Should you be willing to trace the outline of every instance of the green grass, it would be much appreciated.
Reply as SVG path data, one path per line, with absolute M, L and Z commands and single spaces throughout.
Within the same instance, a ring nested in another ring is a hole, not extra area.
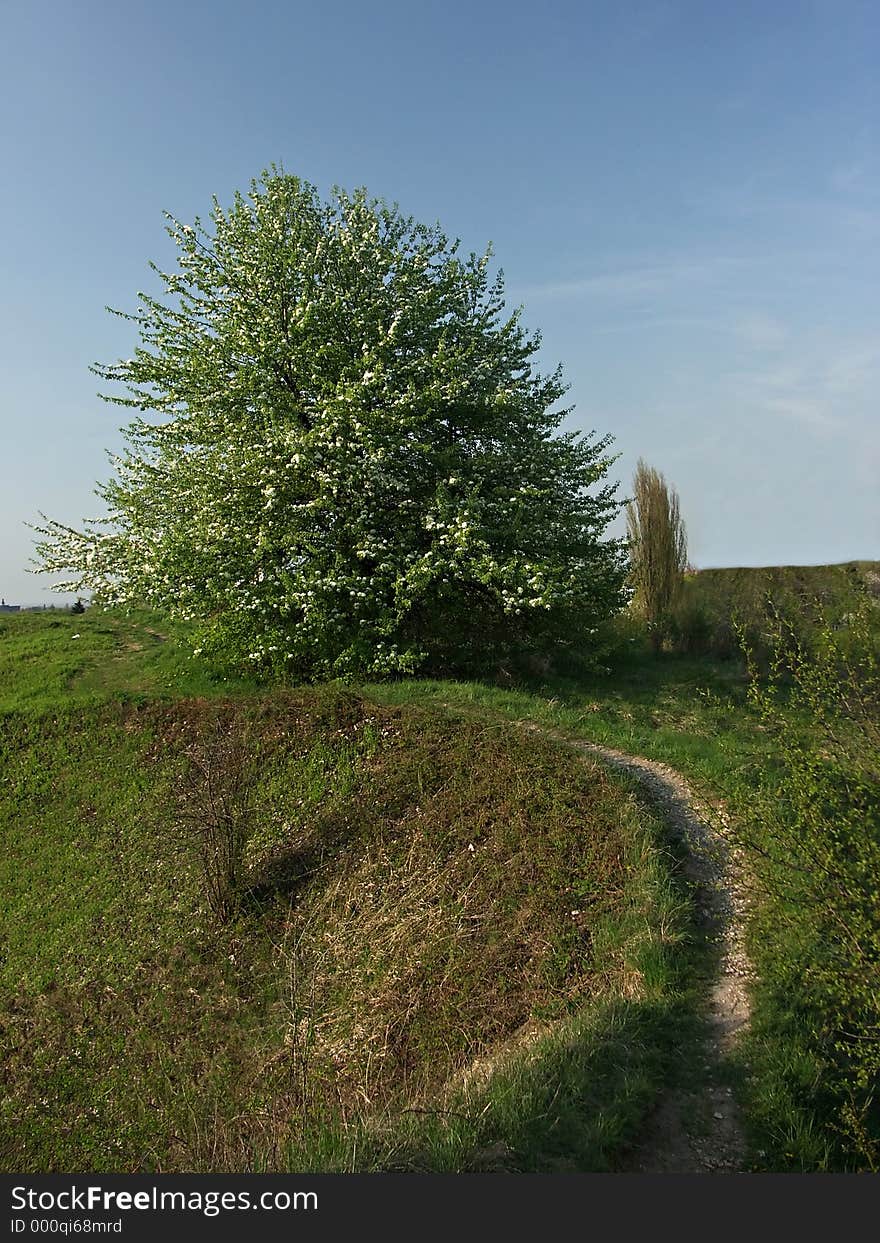
M 226 694 L 253 687 L 253 683 L 214 676 L 204 664 L 191 656 L 186 648 L 187 628 L 143 611 L 129 615 L 90 609 L 80 616 L 65 612 L 28 612 L 0 617 L 0 711 L 50 712 L 73 704 L 97 704 L 109 698 Z
M 233 924 L 218 930 L 201 904 L 197 869 L 169 828 L 183 749 L 193 733 L 180 723 L 224 712 L 257 732 L 261 754 L 277 747 L 274 697 L 246 682 L 222 681 L 184 650 L 185 631 L 146 615 L 133 618 L 89 612 L 83 617 L 23 615 L 0 622 L 0 699 L 6 748 L 4 900 L 8 903 L 7 1036 L 15 1040 L 9 1114 L 21 1160 L 59 1169 L 67 1160 L 89 1168 L 529 1169 L 615 1168 L 664 1085 L 693 1075 L 710 950 L 697 942 L 664 829 L 621 778 L 609 778 L 603 823 L 627 861 L 618 881 L 596 871 L 615 898 L 591 928 L 592 966 L 568 1008 L 553 991 L 530 995 L 527 1018 L 520 984 L 492 1001 L 492 1010 L 516 1017 L 470 1046 L 462 1038 L 481 1018 L 461 997 L 436 997 L 405 1070 L 406 1097 L 360 1061 L 341 1079 L 325 1048 L 310 1079 L 290 1081 L 292 937 L 317 980 L 315 928 L 352 928 L 353 942 L 336 944 L 328 977 L 346 985 L 322 994 L 327 1030 L 366 1007 L 365 981 L 393 975 L 388 959 L 365 960 L 364 945 L 391 943 L 389 905 L 349 899 L 387 891 L 392 910 L 411 909 L 414 942 L 454 945 L 462 925 L 426 926 L 415 882 L 435 860 L 451 891 L 460 889 L 452 861 L 472 843 L 473 826 L 486 814 L 514 791 L 523 840 L 533 840 L 537 825 L 557 824 L 560 856 L 575 849 L 552 809 L 568 807 L 590 825 L 598 808 L 558 749 L 524 741 L 509 725 L 524 719 L 672 764 L 712 798 L 725 796 L 735 817 L 750 814 L 750 790 L 771 795 L 782 775 L 776 744 L 747 698 L 748 678 L 739 660 L 666 654 L 654 659 L 634 630 L 620 641 L 610 671 L 483 683 L 417 679 L 366 686 L 349 692 L 374 721 L 395 719 L 395 737 L 334 722 L 338 692 L 324 692 L 295 714 L 308 724 L 286 760 L 266 764 L 259 779 L 261 817 L 249 860 L 253 896 Z M 736 1070 L 757 1169 L 853 1168 L 831 1126 L 808 1010 L 800 1004 L 794 967 L 801 952 L 766 902 L 755 909 L 751 950 L 767 982 L 756 992 L 753 1029 Z M 853 573 L 844 566 L 702 573 L 701 589 L 718 609 L 761 596 L 769 581 L 810 592 L 850 589 Z M 355 835 L 331 864 L 351 892 L 317 881 L 290 840 L 315 818 L 332 835 L 346 823 Z M 815 739 L 815 722 L 781 690 L 781 707 L 791 738 Z M 463 966 L 443 958 L 423 964 L 425 978 L 447 983 Z M 290 909 L 310 919 L 308 936 L 291 933 Z M 403 990 L 387 1007 L 411 1015 L 412 995 Z M 545 857 L 546 901 L 561 879 Z M 283 1123 L 287 1114 L 310 1119 L 298 1132 Z M 445 826 L 437 840 L 424 837 L 430 824 Z M 433 1080 L 412 1067 L 442 1067 Z M 486 1063 L 488 1079 L 465 1070 Z M 520 1049 L 515 1032 L 534 1034 Z
M 617 661 L 610 673 L 535 679 L 512 688 L 484 683 L 422 680 L 369 685 L 366 689 L 384 702 L 413 702 L 443 704 L 460 713 L 493 713 L 508 719 L 534 719 L 592 741 L 670 763 L 697 779 L 712 783 L 721 777 L 733 757 L 739 762 L 760 753 L 761 739 L 746 700 L 748 680 L 740 663 L 691 659 L 668 654 L 655 658 L 642 646 Z
M 853 561 L 837 564 L 814 566 L 782 566 L 706 569 L 698 571 L 690 580 L 708 603 L 728 612 L 747 611 L 754 604 L 769 597 L 787 598 L 795 595 L 802 600 L 811 599 L 819 600 L 832 612 L 848 606 L 854 593 L 861 591 L 880 571 L 880 561 Z
M 725 658 L 741 655 L 743 638 L 757 662 L 766 668 L 770 663 L 778 617 L 784 617 L 796 640 L 806 644 L 821 624 L 843 625 L 866 591 L 876 596 L 880 593 L 880 562 L 859 561 L 835 565 L 709 569 L 687 576 L 682 597 L 675 611 L 673 629 L 676 646 L 682 651 Z
M 231 695 L 166 642 L 145 643 L 156 621 L 93 615 L 87 618 L 15 618 L 5 630 L 0 892 L 5 950 L 0 980 L 4 1058 L 0 1137 L 3 1168 L 39 1170 L 612 1168 L 666 1082 L 680 1073 L 700 1023 L 691 964 L 707 952 L 691 945 L 688 905 L 670 869 L 663 828 L 620 779 L 501 723 L 461 720 L 411 703 L 389 706 L 340 689 Z M 252 753 L 253 821 L 241 901 L 235 918 L 219 923 L 208 906 L 194 843 L 176 817 L 188 751 L 219 732 L 245 737 Z M 43 685 L 24 653 L 32 653 L 48 675 Z M 209 692 L 198 697 L 174 695 L 180 686 Z M 89 638 L 71 653 L 72 634 Z
M 776 687 L 775 701 L 781 738 L 748 699 L 749 678 L 741 662 L 664 653 L 655 659 L 638 640 L 619 655 L 609 674 L 542 678 L 516 689 L 476 684 L 429 682 L 373 688 L 385 700 L 416 695 L 424 702 L 441 701 L 463 715 L 487 713 L 513 719 L 536 718 L 578 736 L 669 763 L 687 775 L 710 801 L 724 798 L 735 823 L 755 846 L 745 853 L 745 864 L 759 873 L 763 850 L 779 853 L 778 834 L 792 834 L 795 821 L 787 822 L 784 755 L 812 756 L 823 764 L 855 725 L 837 720 L 834 734 L 826 735 L 820 716 L 796 696 L 789 677 Z M 877 1120 L 846 1120 L 850 1097 L 864 1110 L 867 1093 L 841 1070 L 841 1052 L 833 1042 L 855 1038 L 835 1033 L 828 1002 L 819 999 L 817 962 L 840 937 L 834 926 L 819 932 L 820 911 L 812 892 L 805 898 L 778 886 L 773 894 L 759 888 L 748 933 L 750 952 L 758 972 L 752 1031 L 739 1050 L 737 1076 L 757 1168 L 776 1170 L 831 1170 L 872 1168 Z M 852 567 L 818 567 L 814 570 L 713 572 L 708 591 L 743 599 L 742 585 L 763 587 L 775 580 L 830 593 L 842 576 L 843 586 L 825 615 L 832 620 L 834 640 L 846 647 L 853 636 L 841 613 L 859 607 L 849 594 Z M 865 790 L 844 765 L 844 789 L 851 789 L 846 816 L 856 824 Z M 877 1012 L 876 986 L 863 977 L 859 1007 Z M 825 827 L 830 840 L 838 836 L 842 821 L 830 814 Z M 791 866 L 796 867 L 798 834 L 793 832 Z M 824 921 L 834 904 L 826 884 Z M 834 981 L 837 1008 L 843 1007 L 839 981 Z M 874 644 L 880 630 L 874 605 L 873 620 Z M 828 684 L 829 711 L 838 693 Z M 864 832 L 872 833 L 867 810 L 863 818 Z M 873 573 L 876 562 L 856 567 Z M 869 857 L 867 842 L 856 857 Z M 814 976 L 808 995 L 806 974 Z

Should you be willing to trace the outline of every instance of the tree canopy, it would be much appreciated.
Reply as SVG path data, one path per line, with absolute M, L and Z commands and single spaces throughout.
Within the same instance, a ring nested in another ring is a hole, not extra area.
M 143 603 L 201 623 L 202 644 L 227 660 L 308 676 L 401 672 L 423 667 L 460 668 L 517 648 L 537 650 L 587 634 L 620 606 L 624 569 L 620 543 L 604 536 L 619 506 L 606 477 L 610 437 L 561 432 L 562 369 L 545 376 L 533 367 L 541 336 L 524 330 L 519 311 L 505 312 L 502 275 L 489 279 L 490 250 L 463 258 L 438 226 L 424 226 L 362 190 L 323 201 L 314 186 L 272 168 L 224 210 L 215 197 L 209 227 L 166 219 L 177 254 L 174 271 L 155 270 L 162 296 L 139 293 L 136 313 L 122 315 L 136 326 L 140 340 L 132 358 L 92 369 L 120 389 L 104 398 L 135 411 L 111 479 L 97 488 L 108 515 L 77 530 L 44 519 L 37 548 L 42 570 L 63 575 L 66 590 L 90 589 L 106 603 Z

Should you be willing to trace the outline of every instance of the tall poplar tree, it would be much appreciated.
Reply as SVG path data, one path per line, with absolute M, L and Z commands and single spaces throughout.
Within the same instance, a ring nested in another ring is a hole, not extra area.
M 626 507 L 634 606 L 645 618 L 653 648 L 659 652 L 670 625 L 673 610 L 680 593 L 687 564 L 686 527 L 681 519 L 679 498 L 676 490 L 668 487 L 663 476 L 640 459 L 633 479 L 633 498 Z

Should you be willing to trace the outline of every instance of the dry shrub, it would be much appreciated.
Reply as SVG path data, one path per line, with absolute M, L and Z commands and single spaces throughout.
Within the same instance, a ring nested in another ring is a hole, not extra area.
M 252 763 L 246 734 L 242 733 L 240 723 L 216 719 L 188 745 L 185 751 L 186 766 L 178 787 L 177 819 L 185 834 L 196 846 L 202 865 L 206 898 L 213 913 L 221 921 L 227 921 L 237 910 L 242 893 L 245 851 L 253 829 L 253 792 Z

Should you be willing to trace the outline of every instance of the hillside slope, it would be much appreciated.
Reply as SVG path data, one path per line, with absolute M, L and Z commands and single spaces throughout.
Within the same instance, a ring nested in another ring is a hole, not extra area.
M 880 597 L 880 561 L 856 561 L 835 565 L 725 568 L 700 570 L 686 576 L 684 593 L 678 609 L 673 638 L 678 649 L 691 654 L 711 654 L 725 659 L 740 653 L 743 641 L 759 659 L 767 660 L 772 644 L 770 634 L 778 629 L 780 621 L 792 639 L 807 643 L 817 626 L 825 622 L 838 626 L 855 611 L 862 596 Z
M 638 1128 L 694 1019 L 677 963 L 686 918 L 657 850 L 663 830 L 620 780 L 508 725 L 461 721 L 415 706 L 388 707 L 335 688 L 215 698 L 133 698 L 131 689 L 100 704 L 81 686 L 114 653 L 82 645 L 68 704 L 6 712 L 3 723 L 0 894 L 7 950 L 0 978 L 4 1052 L 0 1150 L 3 1168 L 25 1170 L 475 1168 L 607 1168 Z M 239 906 L 225 922 L 212 913 L 199 860 L 199 825 L 242 788 L 247 790 L 248 841 Z M 121 663 L 146 659 L 128 633 Z

